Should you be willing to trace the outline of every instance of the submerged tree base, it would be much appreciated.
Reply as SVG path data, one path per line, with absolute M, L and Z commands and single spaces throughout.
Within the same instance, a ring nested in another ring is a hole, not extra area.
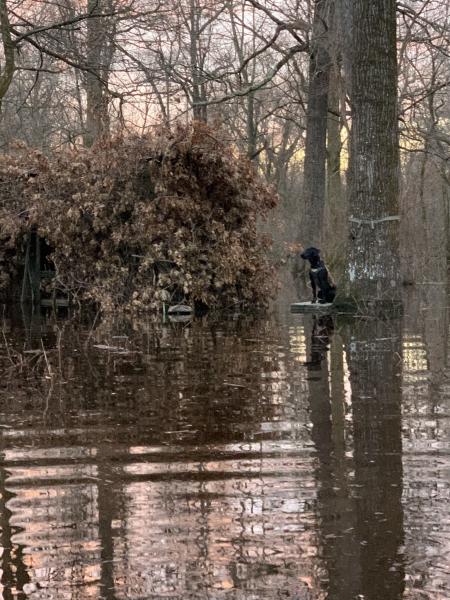
M 162 130 L 150 137 L 118 139 L 102 143 L 89 150 L 68 151 L 48 158 L 23 146 L 18 146 L 13 155 L 0 157 L 0 179 L 2 186 L 0 205 L 0 294 L 11 299 L 28 282 L 25 252 L 30 231 L 36 231 L 46 249 L 35 268 L 41 272 L 53 270 L 53 277 L 40 277 L 40 290 L 45 298 L 59 292 L 79 302 L 94 302 L 106 311 L 118 308 L 152 311 L 161 310 L 163 304 L 188 304 L 194 307 L 213 309 L 240 307 L 260 308 L 266 305 L 276 289 L 274 271 L 265 254 L 270 241 L 257 233 L 257 219 L 277 203 L 275 192 L 260 179 L 252 163 L 218 138 L 220 134 L 199 123 L 186 127 L 178 127 L 174 131 Z

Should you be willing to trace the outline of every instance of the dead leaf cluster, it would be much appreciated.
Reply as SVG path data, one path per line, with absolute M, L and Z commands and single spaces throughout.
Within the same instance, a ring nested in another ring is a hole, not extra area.
M 198 122 L 186 127 L 179 126 L 172 131 L 160 130 L 147 137 L 118 138 L 100 143 L 90 150 L 65 150 L 49 158 L 18 143 L 10 154 L 0 157 L 0 290 L 6 291 L 22 276 L 25 239 L 33 224 L 52 250 L 51 258 L 57 276 L 46 285 L 57 286 L 81 301 L 94 301 L 105 311 L 121 308 L 160 311 L 162 304 L 183 302 L 214 309 L 238 306 L 263 307 L 275 289 L 273 270 L 266 256 L 268 240 L 258 234 L 257 219 L 266 214 L 276 201 L 276 194 L 259 176 L 253 164 L 219 139 L 221 134 Z

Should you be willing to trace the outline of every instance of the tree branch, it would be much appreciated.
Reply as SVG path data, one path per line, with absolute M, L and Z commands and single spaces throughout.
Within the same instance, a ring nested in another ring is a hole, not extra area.
M 91 11 L 66 20 L 57 22 L 44 26 L 36 27 L 21 34 L 15 29 L 16 38 L 14 41 L 16 45 L 21 41 L 35 35 L 56 29 L 60 29 L 94 18 L 103 18 L 116 16 L 130 12 L 127 9 L 119 11 L 112 11 L 108 13 L 97 13 L 92 10 Z
M 237 97 L 242 97 L 259 90 L 266 86 L 289 60 L 296 54 L 307 50 L 308 46 L 304 41 L 302 44 L 295 45 L 288 50 L 283 58 L 275 64 L 273 68 L 263 80 L 250 86 L 223 96 L 207 101 L 200 101 L 195 103 L 196 106 L 221 104 L 222 103 Z

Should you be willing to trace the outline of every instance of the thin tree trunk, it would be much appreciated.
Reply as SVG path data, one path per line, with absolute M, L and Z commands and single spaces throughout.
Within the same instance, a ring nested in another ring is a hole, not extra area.
M 0 0 L 0 31 L 3 43 L 4 63 L 4 67 L 2 72 L 0 72 L 0 111 L 2 101 L 8 90 L 11 84 L 15 69 L 15 51 L 11 36 L 10 25 L 6 0 Z
M 399 238 L 399 157 L 397 115 L 396 0 L 353 0 L 353 53 L 351 83 L 352 125 L 350 150 L 349 181 L 350 235 L 349 262 L 349 295 L 358 302 L 374 301 L 390 303 L 400 301 Z
M 257 160 L 257 125 L 255 115 L 255 98 L 254 93 L 250 93 L 247 98 L 247 112 L 246 116 L 247 138 L 247 155 L 250 160 Z
M 255 93 L 251 92 L 242 98 L 242 105 L 245 115 L 247 140 L 246 138 L 246 152 L 248 159 L 258 161 L 257 151 L 258 131 L 258 127 L 255 108 Z M 232 3 L 229 4 L 229 14 L 233 37 L 233 44 L 240 63 L 244 65 L 245 57 L 243 46 L 243 37 L 238 32 Z M 254 71 L 250 76 L 247 64 L 239 74 L 238 81 L 242 80 L 247 89 L 254 83 Z M 255 39 L 253 39 L 253 46 L 252 51 L 256 51 L 255 43 Z
M 330 71 L 328 126 L 327 147 L 327 174 L 325 244 L 324 249 L 327 254 L 332 256 L 334 264 L 339 264 L 339 258 L 346 256 L 346 249 L 348 221 L 348 214 L 341 176 L 341 119 L 340 114 L 341 80 L 338 61 L 334 61 Z
M 199 30 L 199 13 L 200 9 L 195 0 L 190 0 L 190 63 L 192 82 L 192 100 L 194 120 L 207 121 L 206 90 L 200 74 L 200 68 L 198 52 Z
M 110 62 L 107 58 L 108 52 L 106 47 L 110 42 L 108 38 L 108 24 L 104 18 L 88 18 L 87 23 L 87 61 L 90 71 L 86 73 L 86 120 L 84 140 L 84 145 L 90 147 L 98 139 L 109 134 L 108 98 L 105 85 L 109 75 Z M 101 14 L 103 7 L 103 0 L 88 0 L 87 8 L 90 14 Z
M 322 245 L 328 261 L 332 264 L 334 277 L 340 283 L 345 273 L 346 266 L 348 231 L 348 205 L 346 189 L 343 184 L 343 174 L 341 161 L 342 145 L 341 132 L 346 123 L 346 95 L 348 88 L 348 77 L 350 72 L 349 49 L 351 45 L 351 25 L 349 4 L 350 0 L 329 0 L 329 32 L 330 73 L 329 78 L 327 143 L 327 181 L 325 215 L 325 238 Z
M 301 240 L 304 246 L 320 246 L 322 238 L 326 187 L 326 147 L 329 79 L 330 59 L 327 47 L 328 42 L 326 30 L 326 16 L 327 0 L 315 0 L 315 6 L 313 32 L 313 38 L 311 46 L 307 116 L 307 124 L 305 150 L 303 196 L 302 235 Z

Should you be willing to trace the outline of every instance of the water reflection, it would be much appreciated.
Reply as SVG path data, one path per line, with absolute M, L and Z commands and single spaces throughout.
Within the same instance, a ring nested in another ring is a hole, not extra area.
M 449 522 L 448 447 L 449 399 L 446 331 L 423 310 L 423 299 L 409 299 L 403 322 L 356 321 L 285 314 L 262 321 L 246 320 L 165 325 L 142 321 L 81 326 L 69 321 L 33 320 L 28 328 L 5 318 L 0 363 L 4 375 L 0 384 L 1 470 L 1 581 L 3 598 L 59 599 L 228 598 L 237 599 L 416 599 L 441 600 L 448 595 Z M 447 324 L 446 302 L 442 304 L 438 322 Z
M 417 294 L 408 298 L 405 326 L 407 333 L 404 340 L 408 353 L 404 366 L 403 405 L 403 443 L 405 526 L 405 549 L 409 562 L 406 578 L 406 585 L 413 598 L 445 598 L 449 597 L 450 577 L 450 520 L 449 515 L 450 487 L 449 480 L 450 398 L 448 356 L 448 300 L 445 285 L 422 287 Z
M 353 442 L 354 462 L 354 491 L 356 530 L 356 543 L 360 546 L 361 587 L 367 599 L 389 598 L 396 599 L 402 597 L 404 587 L 403 526 L 402 488 L 403 484 L 402 469 L 401 402 L 401 325 L 400 320 L 378 321 L 370 320 L 357 322 L 347 333 L 347 358 L 352 389 Z

